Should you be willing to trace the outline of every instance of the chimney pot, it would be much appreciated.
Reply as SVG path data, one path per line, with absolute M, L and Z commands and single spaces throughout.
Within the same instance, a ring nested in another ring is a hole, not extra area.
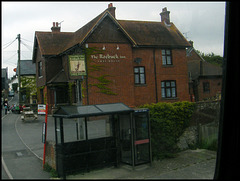
M 113 7 L 113 4 L 111 3 L 109 4 L 108 5 L 108 10 L 113 17 L 116 18 L 115 15 L 115 13 L 116 7 Z
M 59 22 L 58 24 L 58 22 L 53 22 L 53 27 L 51 29 L 53 33 L 58 32 L 60 32 L 60 28 L 62 27 L 58 27 Z

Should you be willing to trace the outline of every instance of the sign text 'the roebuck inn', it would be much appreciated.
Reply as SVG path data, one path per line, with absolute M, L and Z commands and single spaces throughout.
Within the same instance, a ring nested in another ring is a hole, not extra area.
M 91 58 L 94 59 L 98 59 L 97 62 L 100 63 L 104 63 L 108 62 L 109 63 L 120 62 L 121 59 L 126 59 L 126 56 L 119 55 L 115 54 L 116 55 L 112 55 L 106 54 L 108 55 L 99 54 L 99 56 L 97 55 L 91 55 Z

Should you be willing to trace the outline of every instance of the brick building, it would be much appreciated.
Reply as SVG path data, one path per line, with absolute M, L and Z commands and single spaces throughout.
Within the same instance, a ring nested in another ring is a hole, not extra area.
M 83 104 L 97 104 L 122 102 L 129 106 L 134 107 L 147 103 L 184 101 L 190 101 L 189 95 L 187 62 L 186 57 L 186 48 L 191 46 L 172 22 L 170 22 L 169 12 L 165 7 L 160 14 L 162 20 L 158 22 L 146 21 L 117 20 L 115 14 L 116 8 L 110 3 L 107 9 L 81 28 L 75 32 L 61 32 L 60 27 L 58 23 L 53 23 L 52 32 L 35 32 L 33 62 L 36 63 L 36 75 L 38 91 L 38 103 L 48 103 L 50 108 L 61 104 L 71 104 L 76 103 L 76 80 L 84 77 L 70 74 L 69 55 L 85 55 L 87 74 L 82 81 L 82 88 Z
M 205 61 L 197 52 L 194 48 L 192 43 L 194 42 L 190 41 L 191 46 L 187 50 L 187 60 L 189 76 L 189 92 L 191 99 L 191 101 L 201 101 L 209 99 L 214 97 L 218 98 L 221 94 L 222 84 L 222 69 L 219 65 L 215 65 Z

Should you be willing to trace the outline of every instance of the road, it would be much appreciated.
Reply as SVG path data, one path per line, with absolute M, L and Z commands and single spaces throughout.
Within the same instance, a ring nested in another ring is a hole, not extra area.
M 43 151 L 42 134 L 42 124 L 45 120 L 45 116 L 39 116 L 37 121 L 23 123 L 20 118 L 19 114 L 11 114 L 5 115 L 3 111 L 2 114 L 2 179 L 47 179 L 51 178 L 50 173 L 43 171 L 42 166 Z M 190 179 L 212 179 L 214 174 L 216 158 L 216 152 L 205 150 L 200 150 L 187 150 L 179 153 L 179 156 L 173 159 L 167 159 L 160 161 L 154 161 L 151 167 L 143 170 L 141 169 L 136 169 L 135 171 L 127 169 L 124 166 L 120 168 L 103 168 L 103 169 L 83 174 L 71 175 L 66 178 L 71 179 L 94 179 L 98 178 L 105 179 L 124 179 L 128 178 L 139 179 L 173 179 L 177 178 Z M 64 134 L 65 140 L 71 139 L 71 141 L 76 141 L 76 125 L 74 120 L 66 120 L 64 123 Z M 55 140 L 54 129 L 54 119 L 50 116 L 48 119 L 48 129 L 47 140 Z M 17 96 L 8 102 L 10 105 L 16 103 L 18 99 Z M 99 127 L 96 124 L 95 127 Z
M 4 115 L 3 109 L 2 112 L 2 149 L 2 179 L 49 179 L 51 175 L 47 172 L 43 171 L 42 166 L 42 161 L 35 156 L 28 148 L 24 143 L 17 131 L 17 124 L 21 122 L 20 114 L 15 114 L 11 113 L 6 115 Z M 18 102 L 18 97 L 15 93 L 15 97 L 13 99 L 9 98 L 9 106 Z

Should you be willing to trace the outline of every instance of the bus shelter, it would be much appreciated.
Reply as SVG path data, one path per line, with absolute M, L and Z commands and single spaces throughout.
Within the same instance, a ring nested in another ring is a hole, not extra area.
M 53 115 L 55 122 L 56 155 L 56 168 L 59 177 L 67 178 L 65 175 L 80 171 L 88 171 L 97 167 L 103 167 L 109 165 L 117 166 L 121 163 L 125 163 L 134 166 L 141 164 L 152 163 L 150 134 L 149 111 L 148 109 L 132 109 L 122 103 L 115 103 L 111 104 L 90 105 L 84 106 L 61 106 Z

